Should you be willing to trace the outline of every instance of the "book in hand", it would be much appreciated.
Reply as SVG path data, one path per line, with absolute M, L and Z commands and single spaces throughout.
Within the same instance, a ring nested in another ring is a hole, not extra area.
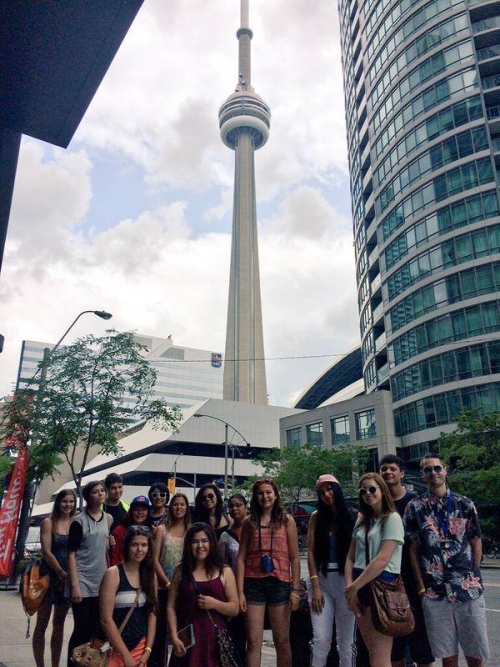
M 195 640 L 194 629 L 193 624 L 190 624 L 178 631 L 178 637 L 182 642 L 186 650 L 190 648 L 195 645 Z

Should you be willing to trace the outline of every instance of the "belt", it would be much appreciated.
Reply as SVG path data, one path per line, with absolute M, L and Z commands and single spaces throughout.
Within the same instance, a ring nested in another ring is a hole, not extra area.
M 327 571 L 328 573 L 333 572 L 339 572 L 339 568 L 327 568 Z

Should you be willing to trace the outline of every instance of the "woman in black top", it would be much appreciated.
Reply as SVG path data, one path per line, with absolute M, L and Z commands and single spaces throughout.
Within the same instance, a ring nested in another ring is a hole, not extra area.
M 106 571 L 99 590 L 99 605 L 101 625 L 113 650 L 108 667 L 133 667 L 146 665 L 151 653 L 156 627 L 156 616 L 157 594 L 156 577 L 153 567 L 153 546 L 150 528 L 142 525 L 129 527 L 124 540 L 124 561 Z M 137 603 L 122 633 L 119 632 L 119 627 L 127 615 L 132 605 L 137 598 Z
M 200 522 L 209 524 L 214 530 L 218 541 L 223 532 L 227 530 L 230 525 L 230 521 L 224 507 L 224 503 L 219 488 L 214 484 L 210 483 L 202 486 L 197 493 L 195 500 L 195 505 L 193 513 L 193 523 Z

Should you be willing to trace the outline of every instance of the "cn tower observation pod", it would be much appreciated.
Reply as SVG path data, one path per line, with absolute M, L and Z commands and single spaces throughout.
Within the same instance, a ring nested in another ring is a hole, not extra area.
M 246 128 L 253 130 L 254 148 L 259 149 L 266 143 L 269 137 L 271 114 L 270 109 L 260 96 L 247 90 L 235 92 L 224 102 L 219 111 L 219 125 L 222 140 L 226 146 L 234 150 L 237 142 L 237 131 Z

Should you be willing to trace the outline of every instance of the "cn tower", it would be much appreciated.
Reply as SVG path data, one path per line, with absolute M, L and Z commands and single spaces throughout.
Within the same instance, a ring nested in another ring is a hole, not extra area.
M 241 0 L 241 26 L 237 32 L 239 47 L 239 75 L 236 90 L 224 103 L 219 110 L 219 124 L 222 141 L 235 152 L 235 172 L 230 279 L 223 385 L 223 399 L 267 405 L 267 393 L 264 352 L 259 268 L 254 158 L 254 152 L 266 143 L 269 136 L 271 112 L 266 103 L 255 93 L 251 84 L 251 41 L 253 34 L 249 27 L 249 0 Z

